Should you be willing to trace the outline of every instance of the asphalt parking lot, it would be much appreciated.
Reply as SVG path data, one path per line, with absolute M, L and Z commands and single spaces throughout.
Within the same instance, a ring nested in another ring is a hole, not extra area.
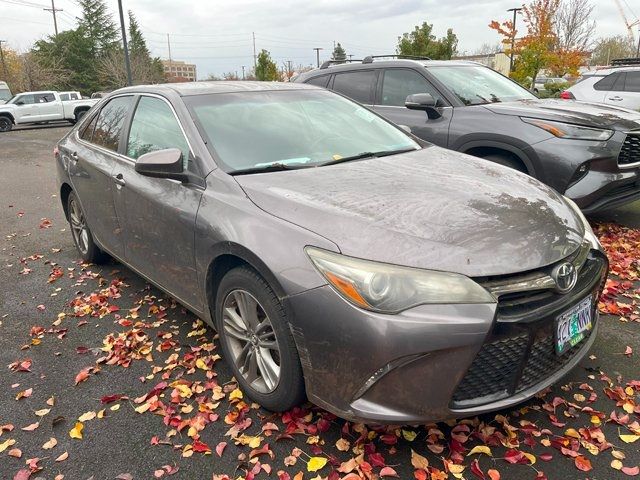
M 639 283 L 632 277 L 623 297 L 612 294 L 609 310 L 617 314 L 601 316 L 599 333 L 590 357 L 542 398 L 532 399 L 516 409 L 448 425 L 380 429 L 347 423 L 309 405 L 283 416 L 272 415 L 240 398 L 227 368 L 218 356 L 213 332 L 199 324 L 196 318 L 116 261 L 99 267 L 80 264 L 60 205 L 52 149 L 69 126 L 22 128 L 0 136 L 0 417 L 0 479 L 30 478 L 61 479 L 170 478 L 198 479 L 229 478 L 329 479 L 394 477 L 408 478 L 597 479 L 604 480 L 633 477 L 639 464 L 640 364 Z M 639 202 L 595 216 L 593 221 L 640 229 Z M 626 273 L 640 274 L 638 256 L 625 263 Z M 150 403 L 154 395 L 179 413 Z M 639 239 L 626 229 L 618 234 Z M 636 244 L 629 255 L 640 252 Z

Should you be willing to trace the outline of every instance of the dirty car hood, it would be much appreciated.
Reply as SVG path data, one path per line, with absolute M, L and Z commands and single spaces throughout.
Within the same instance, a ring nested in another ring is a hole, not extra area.
M 457 272 L 471 276 L 499 275 L 530 270 L 558 261 L 575 250 L 583 239 L 584 229 L 580 220 L 557 193 L 530 177 L 490 162 L 436 147 L 428 147 L 416 152 L 314 168 L 239 176 L 234 177 L 256 205 L 271 214 L 312 231 L 333 241 L 343 254 L 383 262 L 422 268 Z
M 496 103 L 481 106 L 493 112 L 493 113 L 544 119 L 602 128 L 616 128 L 622 130 L 631 130 L 640 128 L 640 113 L 624 108 L 607 105 L 555 99 L 540 99 L 536 100 L 523 100 L 514 102 Z

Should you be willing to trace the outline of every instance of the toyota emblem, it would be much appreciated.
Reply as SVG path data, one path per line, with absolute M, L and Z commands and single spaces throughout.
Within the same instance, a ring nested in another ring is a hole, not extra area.
M 556 284 L 556 290 L 560 293 L 564 294 L 570 291 L 574 287 L 577 282 L 577 272 L 573 264 L 566 262 L 559 265 L 554 268 L 551 275 Z

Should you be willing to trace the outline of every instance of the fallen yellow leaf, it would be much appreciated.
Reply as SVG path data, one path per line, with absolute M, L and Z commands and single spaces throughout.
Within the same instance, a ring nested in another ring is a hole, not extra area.
M 640 439 L 640 435 L 623 434 L 619 434 L 620 439 L 626 443 L 632 443 Z
M 622 469 L 623 465 L 621 461 L 617 459 L 613 459 L 610 465 L 613 469 L 620 470 Z
M 419 469 L 427 470 L 429 463 L 426 457 L 416 453 L 415 451 L 411 450 L 411 463 L 414 468 Z
M 0 443 L 0 452 L 4 452 L 7 448 L 15 444 L 17 442 L 13 439 L 9 439 L 2 443 Z
M 93 419 L 96 418 L 96 412 L 94 411 L 88 411 L 81 415 L 78 419 L 79 422 L 85 422 Z
M 237 388 L 236 387 L 229 395 L 229 400 L 240 399 L 244 398 L 243 397 L 243 394 L 241 390 Z
M 69 431 L 69 435 L 71 438 L 78 439 L 82 439 L 83 437 L 82 432 L 84 427 L 83 423 L 77 421 L 74 427 L 74 428 Z
M 321 469 L 325 466 L 327 462 L 327 458 L 321 457 L 311 457 L 308 462 L 307 465 L 307 470 L 310 472 L 315 472 Z
M 489 447 L 481 445 L 478 445 L 471 449 L 467 455 L 467 456 L 475 454 L 485 454 L 492 457 L 492 453 Z
M 403 428 L 402 433 L 404 439 L 410 442 L 414 441 L 417 436 L 417 433 L 413 431 L 405 430 Z
M 50 412 L 50 409 L 42 409 L 34 412 L 38 416 L 42 417 L 46 415 Z

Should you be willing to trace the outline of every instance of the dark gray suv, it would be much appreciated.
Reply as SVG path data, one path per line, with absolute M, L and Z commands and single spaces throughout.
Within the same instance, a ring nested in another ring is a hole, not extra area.
M 617 107 L 562 100 L 540 99 L 516 83 L 487 67 L 474 62 L 414 60 L 406 59 L 380 60 L 368 57 L 361 62 L 336 65 L 326 63 L 320 68 L 298 76 L 294 81 L 329 88 L 364 104 L 397 124 L 409 127 L 414 135 L 437 145 L 487 159 L 522 171 L 542 181 L 573 200 L 587 213 L 626 203 L 640 198 L 640 113 Z

